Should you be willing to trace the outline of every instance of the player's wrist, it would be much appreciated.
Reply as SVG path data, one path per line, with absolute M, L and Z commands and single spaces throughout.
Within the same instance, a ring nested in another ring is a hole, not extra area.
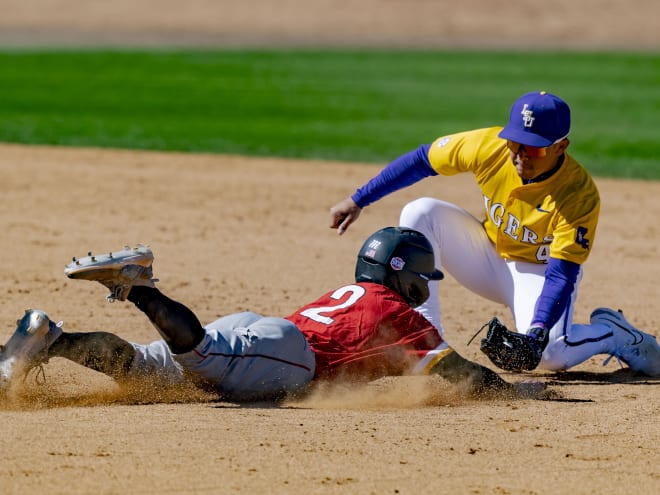
M 547 345 L 549 340 L 549 331 L 544 323 L 540 322 L 535 322 L 530 325 L 526 332 L 526 335 L 535 339 L 539 342 L 542 352 Z

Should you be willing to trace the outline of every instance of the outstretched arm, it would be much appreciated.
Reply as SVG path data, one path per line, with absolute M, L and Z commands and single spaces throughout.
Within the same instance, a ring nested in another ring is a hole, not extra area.
M 431 351 L 419 364 L 415 371 L 427 374 L 436 374 L 453 383 L 465 383 L 472 394 L 479 396 L 495 393 L 508 393 L 518 397 L 532 397 L 536 396 L 545 389 L 545 385 L 540 382 L 532 382 L 513 384 L 504 380 L 496 373 L 488 368 L 463 357 L 450 347 L 441 350 Z
M 468 360 L 463 357 L 449 346 L 448 348 L 438 353 L 434 357 L 426 366 L 427 374 L 438 374 L 452 383 L 459 383 L 463 382 L 469 385 L 471 391 L 478 394 L 491 391 L 504 391 L 513 390 L 513 385 L 505 381 L 490 369 Z
M 358 217 L 362 208 L 395 191 L 411 185 L 428 176 L 437 175 L 436 171 L 432 168 L 428 159 L 428 153 L 429 145 L 422 145 L 416 149 L 396 159 L 387 166 L 377 175 L 356 191 L 352 196 L 341 201 L 330 209 L 331 219 L 329 228 L 336 228 L 339 235 L 343 234 L 347 229 Z

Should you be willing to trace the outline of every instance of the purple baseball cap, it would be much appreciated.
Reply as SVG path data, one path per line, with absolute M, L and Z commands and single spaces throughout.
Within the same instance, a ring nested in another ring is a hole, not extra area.
M 544 91 L 528 93 L 517 99 L 511 108 L 509 122 L 499 133 L 499 137 L 525 145 L 536 147 L 546 147 L 567 137 L 570 131 L 570 110 L 568 105 L 560 98 Z

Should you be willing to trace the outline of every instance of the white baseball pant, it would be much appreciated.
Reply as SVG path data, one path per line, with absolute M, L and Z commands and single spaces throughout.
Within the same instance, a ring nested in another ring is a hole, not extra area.
M 542 290 L 546 265 L 504 259 L 498 254 L 479 220 L 462 208 L 447 202 L 431 198 L 420 198 L 407 204 L 401 212 L 400 225 L 420 231 L 427 237 L 433 246 L 437 268 L 447 272 L 466 288 L 482 297 L 510 307 L 517 331 L 525 332 L 532 322 L 536 301 Z M 556 371 L 568 369 L 597 354 L 611 354 L 618 344 L 608 326 L 599 324 L 591 325 L 573 323 L 574 304 L 582 274 L 582 268 L 573 289 L 568 306 L 556 324 L 550 329 L 549 340 L 539 367 Z M 438 328 L 439 332 L 444 335 L 441 319 L 441 308 L 439 298 L 439 281 L 431 281 L 429 285 L 430 295 L 429 300 L 417 309 Z

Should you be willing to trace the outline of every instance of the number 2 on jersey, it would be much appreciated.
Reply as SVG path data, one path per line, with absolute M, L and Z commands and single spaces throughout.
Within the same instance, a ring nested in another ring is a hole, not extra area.
M 349 307 L 356 303 L 367 292 L 363 287 L 356 285 L 348 285 L 335 290 L 330 296 L 331 298 L 340 301 L 348 292 L 350 295 L 345 301 L 333 306 L 329 306 L 308 308 L 300 313 L 302 315 L 320 323 L 328 325 L 332 324 L 334 321 L 331 317 L 326 315 L 338 310 Z

